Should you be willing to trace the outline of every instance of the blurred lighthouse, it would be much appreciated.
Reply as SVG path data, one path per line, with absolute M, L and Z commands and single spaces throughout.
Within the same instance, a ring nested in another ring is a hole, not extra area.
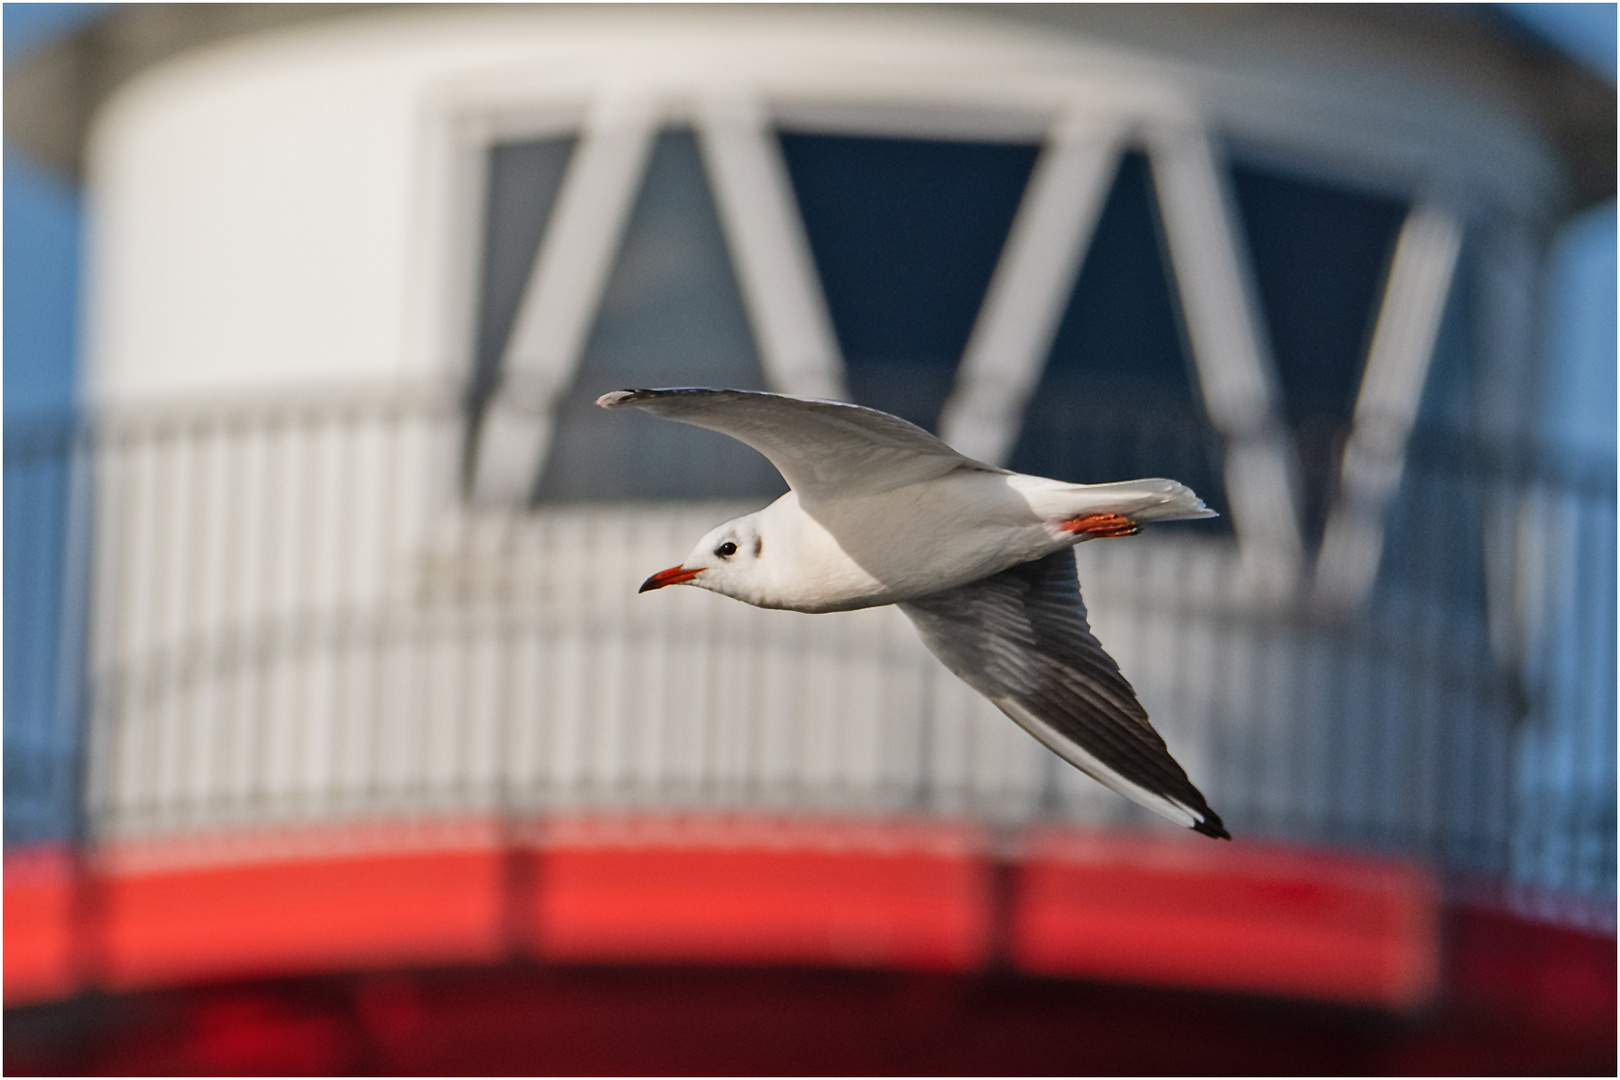
M 1390 8 L 1257 6 L 263 6 L 120 9 L 9 77 L 8 96 L 77 102 L 76 110 L 8 115 L 8 133 L 84 175 L 90 219 L 82 417 L 39 463 L 62 471 L 67 539 L 61 692 L 29 722 L 76 746 L 81 768 L 18 790 L 74 806 L 80 846 L 106 853 L 313 829 L 465 826 L 509 842 L 602 820 L 879 821 L 1007 837 L 1050 826 L 1153 839 L 1159 826 L 1060 763 L 935 663 L 890 609 L 813 618 L 749 608 L 688 589 L 637 598 L 634 585 L 714 522 L 774 498 L 782 481 L 757 454 L 713 434 L 594 410 L 595 396 L 623 386 L 714 385 L 856 401 L 908 417 L 980 460 L 1086 483 L 1163 474 L 1188 482 L 1223 516 L 1078 549 L 1091 620 L 1176 752 L 1238 834 L 1325 852 L 1404 859 L 1443 880 L 1512 882 L 1613 910 L 1613 461 L 1544 454 L 1558 385 L 1536 350 L 1544 247 L 1557 222 L 1614 192 L 1613 88 L 1453 13 Z

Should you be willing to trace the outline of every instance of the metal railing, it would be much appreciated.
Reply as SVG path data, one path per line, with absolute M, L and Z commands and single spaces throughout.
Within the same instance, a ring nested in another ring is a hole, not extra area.
M 457 487 L 464 418 L 448 395 L 360 393 L 9 425 L 6 435 L 6 818 L 8 843 L 72 834 L 82 841 L 288 822 L 472 812 L 529 816 L 557 808 L 687 808 L 965 816 L 1008 824 L 1043 818 L 1155 828 L 1138 809 L 1068 768 L 938 665 L 893 608 L 819 617 L 754 609 L 695 589 L 636 596 L 643 576 L 680 558 L 710 525 L 750 507 L 724 502 L 542 505 L 526 512 L 471 510 Z M 1612 464 L 1583 470 L 1486 454 L 1456 441 L 1416 442 L 1390 522 L 1381 585 L 1364 609 L 1336 617 L 1250 593 L 1229 534 L 1168 529 L 1078 548 L 1082 581 L 1098 635 L 1123 666 L 1169 744 L 1235 833 L 1409 854 L 1443 867 L 1607 902 L 1614 897 L 1614 476 Z

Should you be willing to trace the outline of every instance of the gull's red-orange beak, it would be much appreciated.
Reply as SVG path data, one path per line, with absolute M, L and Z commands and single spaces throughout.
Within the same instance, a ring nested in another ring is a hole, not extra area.
M 638 588 L 638 594 L 662 588 L 666 586 L 689 582 L 702 572 L 702 568 L 694 569 L 689 569 L 682 566 L 675 566 L 652 575 Z

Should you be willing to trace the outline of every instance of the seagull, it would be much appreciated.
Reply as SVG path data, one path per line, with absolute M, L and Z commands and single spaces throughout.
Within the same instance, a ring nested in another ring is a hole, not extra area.
M 1166 747 L 1122 672 L 1089 629 L 1072 548 L 1087 539 L 1135 535 L 1144 522 L 1216 516 L 1189 488 L 1173 480 L 1153 479 L 1086 485 L 1021 474 L 968 459 L 922 428 L 882 411 L 847 403 L 731 389 L 618 389 L 596 400 L 604 409 L 631 407 L 731 436 L 766 456 L 791 489 L 764 509 L 717 526 L 680 565 L 650 575 L 639 592 L 687 583 L 760 607 L 819 614 L 894 604 L 913 622 L 924 644 L 944 665 L 1060 757 L 1117 793 L 1183 826 L 1214 838 L 1231 835 Z

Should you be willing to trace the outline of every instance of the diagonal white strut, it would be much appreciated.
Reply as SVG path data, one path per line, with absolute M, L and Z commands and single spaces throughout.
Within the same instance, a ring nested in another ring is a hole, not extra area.
M 701 101 L 696 122 L 720 220 L 770 389 L 802 397 L 843 399 L 847 396 L 839 347 L 779 146 L 757 101 L 750 96 L 711 94 Z
M 1272 595 L 1285 595 L 1299 582 L 1303 559 L 1293 446 L 1280 416 L 1279 397 L 1245 260 L 1240 253 L 1238 225 L 1206 132 L 1189 128 L 1158 128 L 1148 133 L 1151 164 L 1167 242 L 1207 415 L 1226 442 L 1224 477 L 1242 564 L 1251 581 Z
M 996 465 L 1005 465 L 1012 452 L 1027 403 L 1034 393 L 1119 162 L 1122 133 L 1116 121 L 1072 114 L 1056 122 L 1037 161 L 968 342 L 952 393 L 943 408 L 939 425 L 940 437 L 967 456 Z
M 553 436 L 555 404 L 574 376 L 649 157 L 660 116 L 654 102 L 640 98 L 606 98 L 587 116 L 579 143 L 566 171 L 550 222 L 540 244 L 501 361 L 499 386 L 486 407 L 480 430 L 472 489 L 473 501 L 486 505 L 506 505 L 525 501 L 543 466 Z
M 1397 243 L 1352 420 L 1351 433 L 1342 458 L 1340 491 L 1329 515 L 1314 582 L 1317 601 L 1340 610 L 1361 601 L 1374 583 L 1381 558 L 1386 507 L 1400 480 L 1408 437 L 1416 418 L 1461 247 L 1462 229 L 1453 213 L 1434 204 L 1419 204 L 1408 214 Z

